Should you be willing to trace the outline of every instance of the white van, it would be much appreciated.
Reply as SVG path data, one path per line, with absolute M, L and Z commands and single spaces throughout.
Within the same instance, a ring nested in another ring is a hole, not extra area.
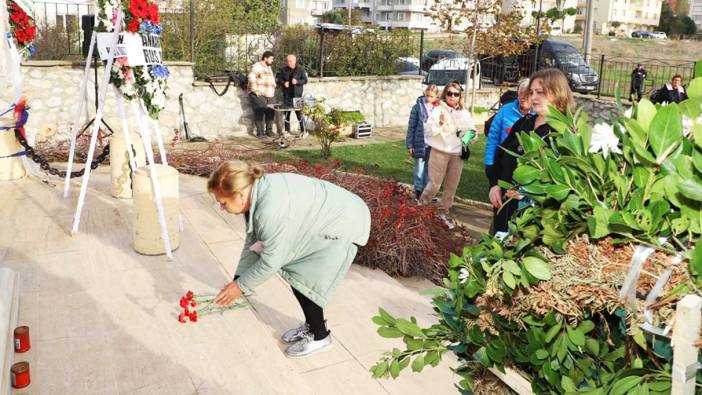
M 423 82 L 424 85 L 435 84 L 441 92 L 447 83 L 455 81 L 459 81 L 465 90 L 472 89 L 474 83 L 476 88 L 480 89 L 480 62 L 476 60 L 475 75 L 470 78 L 467 84 L 465 80 L 469 62 L 469 58 L 447 58 L 439 61 L 432 66 L 426 76 Z

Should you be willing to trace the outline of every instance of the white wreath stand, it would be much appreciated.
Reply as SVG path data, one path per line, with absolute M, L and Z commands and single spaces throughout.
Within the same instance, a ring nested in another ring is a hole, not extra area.
M 166 154 L 158 122 L 148 116 L 140 99 L 130 101 L 133 112 L 138 122 L 139 133 L 143 142 L 150 173 L 156 207 L 165 251 L 169 260 L 173 260 L 172 252 L 161 194 L 152 145 L 151 128 L 155 133 L 162 163 L 167 166 Z M 98 134 L 104 112 L 104 106 L 110 78 L 110 73 L 115 59 L 114 52 L 119 36 L 119 29 L 115 29 L 110 42 L 109 53 L 98 95 L 98 106 L 92 128 L 90 143 L 83 176 L 81 182 L 81 188 L 71 232 L 72 236 L 76 236 L 80 224 L 81 214 L 84 203 L 91 172 L 90 164 L 93 160 Z M 70 177 L 73 165 L 77 134 L 81 115 L 85 105 L 85 95 L 81 95 L 71 133 L 70 148 L 64 187 L 64 197 L 68 196 Z M 122 95 L 117 88 L 113 86 L 126 147 L 131 147 L 131 142 Z M 97 34 L 93 34 L 89 51 L 87 57 L 80 89 L 81 93 L 85 91 Z M 136 162 L 132 150 L 127 148 L 129 161 L 132 171 L 136 171 Z M 121 8 L 118 12 L 116 26 L 122 26 L 123 14 Z

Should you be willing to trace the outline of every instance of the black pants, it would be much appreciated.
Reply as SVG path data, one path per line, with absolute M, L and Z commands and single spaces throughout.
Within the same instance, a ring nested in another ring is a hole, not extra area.
M 292 111 L 286 111 L 284 114 L 284 125 L 285 131 L 289 133 L 291 129 L 291 125 L 290 120 Z M 305 129 L 304 128 L 304 124 L 303 115 L 302 111 L 298 110 L 299 111 L 295 111 L 296 116 L 298 120 L 300 126 L 299 133 L 302 134 Z
M 273 123 L 275 111 L 267 106 L 274 103 L 274 98 L 260 96 L 250 93 L 249 96 L 252 107 L 253 108 L 256 131 L 257 136 L 263 136 L 264 134 L 273 135 Z M 264 117 L 265 119 L 265 132 L 264 129 Z
M 325 338 L 329 335 L 329 331 L 327 330 L 322 307 L 319 306 L 294 288 L 291 288 L 302 309 L 305 317 L 306 322 L 309 326 L 311 331 L 314 336 L 314 340 L 321 340 Z
M 644 87 L 642 86 L 632 86 L 630 90 L 629 100 L 633 102 L 633 97 L 635 93 L 637 97 L 637 101 L 641 101 L 643 95 Z
M 493 236 L 497 232 L 504 232 L 508 231 L 508 224 L 510 220 L 518 208 L 518 200 L 512 200 L 507 203 L 503 204 L 502 208 L 494 210 L 494 218 L 492 227 L 490 232 Z M 503 203 L 505 199 L 503 195 Z

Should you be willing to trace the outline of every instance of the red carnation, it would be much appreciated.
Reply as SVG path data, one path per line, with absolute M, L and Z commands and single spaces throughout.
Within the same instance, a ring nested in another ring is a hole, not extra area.
M 180 313 L 182 314 L 179 314 L 178 319 L 179 322 L 184 323 L 186 322 L 186 317 L 185 319 L 186 315 L 184 313 Z
M 184 314 L 186 315 L 190 315 L 191 312 L 190 311 L 187 306 L 185 307 L 184 308 Z
M 137 32 L 139 29 L 139 24 L 140 26 L 138 19 L 135 18 L 130 21 L 127 28 L 129 32 Z
M 182 308 L 186 308 L 188 304 L 189 300 L 185 297 L 181 297 L 180 301 L 180 305 Z
M 33 41 L 36 35 L 36 27 L 34 26 L 29 26 L 24 29 L 24 31 L 26 36 L 26 40 L 31 42 L 32 41 Z
M 145 1 L 141 0 L 133 0 L 130 2 L 129 9 L 130 13 L 136 18 L 140 18 L 144 19 L 148 18 L 149 8 L 148 10 L 148 5 Z
M 192 307 L 196 307 L 197 305 L 198 304 L 194 301 L 192 301 L 190 305 Z
M 24 31 L 20 29 L 19 29 L 15 31 L 15 36 L 18 42 L 20 43 L 24 43 L 26 39 L 26 37 Z
M 197 315 L 197 311 L 194 311 L 189 314 L 189 319 L 193 322 L 197 322 L 198 317 Z
M 188 300 L 192 300 L 194 296 L 194 293 L 193 292 L 189 290 L 186 294 L 185 296 Z
M 159 22 L 159 12 L 158 5 L 154 3 L 153 3 L 149 5 L 149 18 L 152 22 L 154 24 L 158 24 Z

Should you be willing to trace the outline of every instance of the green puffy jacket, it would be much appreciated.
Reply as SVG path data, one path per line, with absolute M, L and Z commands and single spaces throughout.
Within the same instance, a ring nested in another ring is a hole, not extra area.
M 297 290 L 323 308 L 348 270 L 357 252 L 357 247 L 367 244 L 370 231 L 370 212 L 364 201 L 356 195 L 329 182 L 296 174 L 276 173 L 266 175 L 255 181 L 252 190 L 246 241 L 236 272 L 238 285 L 244 293 L 249 293 L 277 272 Z M 263 250 L 260 256 L 248 248 L 257 241 L 263 242 Z

